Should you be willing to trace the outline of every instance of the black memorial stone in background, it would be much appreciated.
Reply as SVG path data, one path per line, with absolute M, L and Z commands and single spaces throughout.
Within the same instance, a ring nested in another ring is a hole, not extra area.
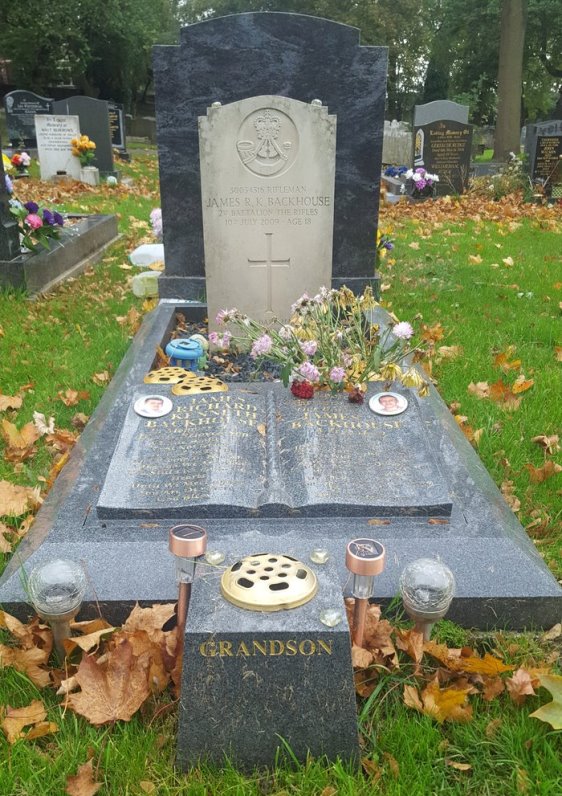
M 562 137 L 562 119 L 552 119 L 550 120 L 534 123 L 526 126 L 525 144 L 525 154 L 527 159 L 528 173 L 532 176 L 535 172 L 535 163 L 537 155 L 537 141 L 538 137 Z
M 337 118 L 338 127 L 336 165 L 332 283 L 337 286 L 344 283 L 357 292 L 373 281 L 376 243 L 386 83 L 387 47 L 360 46 L 358 29 L 319 18 L 287 13 L 244 13 L 202 22 L 182 29 L 179 46 L 155 46 L 154 51 L 154 75 L 166 269 L 159 281 L 161 297 L 200 298 L 205 293 L 205 278 L 199 158 L 198 116 L 205 116 L 213 102 L 229 103 L 248 97 L 266 95 L 285 96 L 308 103 L 319 98 Z
M 12 147 L 23 147 L 36 148 L 37 144 L 34 118 L 36 114 L 52 114 L 54 99 L 43 97 L 32 92 L 23 90 L 15 90 L 5 95 L 4 102 L 8 135 Z
M 436 185 L 436 195 L 461 194 L 467 189 L 470 170 L 472 143 L 472 125 L 449 120 L 440 120 L 427 124 L 414 127 L 414 169 L 423 166 L 429 173 L 438 175 L 439 181 Z
M 130 156 L 126 150 L 126 133 L 124 107 L 121 103 L 117 103 L 113 101 L 108 101 L 108 107 L 112 147 L 118 152 L 118 156 L 124 160 L 130 160 Z
M 533 181 L 540 180 L 544 185 L 545 193 L 550 194 L 553 186 L 562 183 L 562 134 L 555 136 L 537 136 L 536 141 L 532 177 Z
M 53 114 L 78 115 L 81 134 L 86 135 L 96 144 L 95 159 L 92 165 L 97 166 L 102 175 L 114 174 L 114 170 L 108 102 L 84 96 L 75 96 L 53 103 Z
M 2 159 L 0 155 L 0 261 L 4 260 L 8 261 L 13 259 L 21 253 L 18 223 L 15 217 L 11 214 L 9 204 L 10 195 L 7 190 Z M 1 140 L 0 142 L 0 154 L 1 152 Z

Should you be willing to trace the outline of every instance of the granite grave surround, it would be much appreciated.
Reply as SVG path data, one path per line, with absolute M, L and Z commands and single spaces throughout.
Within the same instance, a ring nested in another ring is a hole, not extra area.
M 51 241 L 49 250 L 41 248 L 37 253 L 23 253 L 11 259 L 0 259 L 0 288 L 24 289 L 30 296 L 48 291 L 69 277 L 77 275 L 99 258 L 106 248 L 119 238 L 116 215 L 92 215 L 85 216 L 67 216 L 68 221 L 74 220 L 71 231 L 63 231 L 60 239 Z
M 131 403 L 139 394 L 170 393 L 171 386 L 143 384 L 143 378 L 153 365 L 156 347 L 167 341 L 178 307 L 188 319 L 199 320 L 206 315 L 206 306 L 166 300 L 146 319 L 32 526 L 0 580 L 0 605 L 19 616 L 30 614 L 18 567 L 30 571 L 36 564 L 58 556 L 83 561 L 90 583 L 82 613 L 83 617 L 101 612 L 112 622 L 121 622 L 135 602 L 174 601 L 177 595 L 173 563 L 166 544 L 169 528 L 181 517 L 207 528 L 210 548 L 224 552 L 227 566 L 245 555 L 272 550 L 308 561 L 313 546 L 327 547 L 342 589 L 350 588 L 344 562 L 346 541 L 372 535 L 386 546 L 388 564 L 376 583 L 376 600 L 386 605 L 397 594 L 399 574 L 407 563 L 421 556 L 440 556 L 455 574 L 458 589 L 449 618 L 471 627 L 549 627 L 559 620 L 562 608 L 562 591 L 436 391 L 424 400 L 406 390 L 411 406 L 401 417 L 382 418 L 338 395 L 329 402 L 290 400 L 282 384 L 237 384 L 200 414 L 197 396 L 172 396 L 177 413 L 174 443 L 162 424 L 167 418 L 141 421 L 130 414 Z M 145 433 L 162 438 L 160 453 L 157 441 L 139 478 L 136 442 Z M 196 580 L 187 636 L 208 621 L 204 602 L 198 602 Z M 260 494 L 245 500 L 245 477 L 261 480 Z M 250 404 L 261 404 L 272 431 L 261 434 L 262 414 Z M 233 631 L 226 612 L 214 612 L 226 621 L 215 633 Z M 228 396 L 230 436 L 220 406 Z M 324 483 L 314 484 L 319 466 L 330 471 Z M 291 619 L 289 612 L 277 615 L 279 633 Z M 339 464 L 330 443 L 330 423 L 339 448 Z M 297 414 L 312 413 L 301 429 Z M 362 509 L 357 484 L 366 487 Z M 296 428 L 283 430 L 284 414 Z M 427 469 L 421 473 L 417 463 L 425 456 Z M 150 508 L 142 495 L 149 484 Z M 382 518 L 384 524 L 370 525 L 372 517 Z M 352 455 L 361 438 L 365 449 Z M 281 484 L 281 498 L 271 487 Z M 350 424 L 348 441 L 343 427 Z M 185 415 L 190 405 L 195 415 Z
M 332 275 L 332 284 L 337 287 L 344 283 L 358 293 L 374 282 L 373 267 L 375 260 L 386 82 L 387 48 L 361 45 L 359 29 L 323 19 L 291 13 L 261 12 L 231 15 L 198 23 L 181 29 L 179 45 L 154 47 L 154 71 L 157 129 L 166 267 L 159 284 L 162 298 L 201 299 L 206 288 L 198 128 L 198 117 L 204 117 L 216 101 L 224 106 L 247 98 L 274 95 L 309 104 L 319 99 L 330 115 L 337 116 Z M 273 247 L 273 259 L 287 259 Z M 264 260 L 263 250 L 247 256 Z M 235 162 L 240 159 L 235 146 L 230 157 Z

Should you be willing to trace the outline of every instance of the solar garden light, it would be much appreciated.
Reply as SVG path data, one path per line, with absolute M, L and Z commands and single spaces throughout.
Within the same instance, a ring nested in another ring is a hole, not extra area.
M 71 637 L 70 622 L 79 612 L 86 588 L 86 576 L 82 567 L 77 563 L 71 560 L 56 559 L 52 560 L 33 569 L 28 580 L 28 590 L 32 604 L 40 618 L 48 622 L 52 629 L 55 648 L 58 655 L 61 660 L 65 658 L 64 639 Z
M 374 577 L 383 571 L 385 562 L 385 549 L 381 543 L 372 539 L 360 538 L 349 542 L 346 549 L 346 567 L 353 575 L 352 593 L 355 598 L 355 602 L 353 622 L 353 643 L 362 647 L 365 628 L 366 614 L 370 597 L 374 595 Z
M 195 572 L 196 560 L 205 553 L 207 545 L 207 535 L 205 530 L 199 526 L 186 524 L 180 524 L 171 528 L 169 534 L 169 549 L 176 559 L 176 578 L 179 588 L 177 614 L 177 622 L 181 639 L 183 638 L 192 584 Z
M 455 587 L 455 582 L 453 574 L 449 568 L 437 559 L 421 558 L 407 565 L 400 576 L 400 590 L 405 610 L 415 624 L 415 630 L 423 634 L 424 641 L 429 641 L 435 622 L 444 617 L 448 611 L 454 595 Z

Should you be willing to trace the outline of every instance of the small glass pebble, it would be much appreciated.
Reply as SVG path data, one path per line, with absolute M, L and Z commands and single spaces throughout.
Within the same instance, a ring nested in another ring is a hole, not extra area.
M 219 565 L 223 563 L 225 559 L 225 554 L 219 551 L 207 551 L 205 555 L 205 561 L 211 565 L 215 566 Z
M 314 548 L 311 553 L 310 558 L 314 563 L 320 564 L 324 564 L 328 561 L 329 557 L 329 553 L 327 549 L 323 548 Z
M 341 623 L 342 619 L 342 615 L 340 611 L 333 609 L 328 609 L 320 614 L 320 621 L 325 625 L 329 627 L 334 627 Z

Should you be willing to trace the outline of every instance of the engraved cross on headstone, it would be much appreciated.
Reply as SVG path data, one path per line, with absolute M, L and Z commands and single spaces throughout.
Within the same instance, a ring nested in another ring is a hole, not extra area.
M 266 268 L 267 288 L 267 306 L 265 312 L 273 313 L 272 300 L 272 269 L 276 267 L 278 268 L 282 267 L 287 268 L 290 266 L 290 258 L 286 259 L 273 259 L 272 254 L 272 243 L 273 233 L 265 233 L 266 239 L 266 259 L 260 260 L 248 258 L 248 262 L 251 268 Z
M 1 154 L 1 141 L 0 144 L 0 260 L 11 260 L 21 254 L 18 224 L 16 218 L 10 213 L 9 204 L 9 195 L 6 188 L 4 171 Z

